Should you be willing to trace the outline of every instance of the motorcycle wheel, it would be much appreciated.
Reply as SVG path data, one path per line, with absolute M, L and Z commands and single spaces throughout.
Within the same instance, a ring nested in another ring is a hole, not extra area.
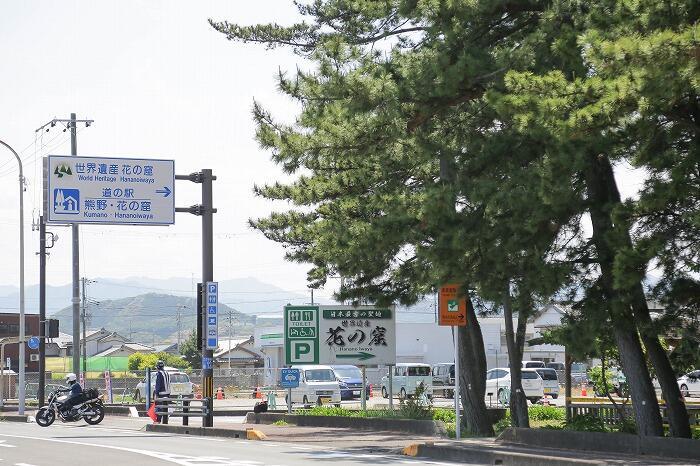
M 56 416 L 54 410 L 43 407 L 38 410 L 35 419 L 37 424 L 42 427 L 49 427 L 55 420 Z
M 88 416 L 84 416 L 84 419 L 88 424 L 93 425 L 99 424 L 104 418 L 105 413 L 102 404 L 96 404 L 90 409 L 96 414 Z

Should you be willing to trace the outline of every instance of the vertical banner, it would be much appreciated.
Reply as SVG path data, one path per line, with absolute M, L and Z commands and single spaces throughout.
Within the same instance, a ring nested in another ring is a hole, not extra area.
M 206 349 L 211 350 L 216 350 L 218 346 L 218 282 L 206 282 L 206 337 Z

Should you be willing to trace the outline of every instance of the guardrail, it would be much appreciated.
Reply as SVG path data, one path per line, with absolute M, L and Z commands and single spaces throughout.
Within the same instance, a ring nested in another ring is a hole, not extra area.
M 613 425 L 617 424 L 621 421 L 620 412 L 621 409 L 628 419 L 634 419 L 634 413 L 631 403 L 618 404 L 617 408 L 610 403 L 597 403 L 570 403 L 568 407 L 569 414 L 572 418 L 578 416 L 585 415 L 589 415 L 602 420 L 605 425 Z M 691 425 L 700 425 L 700 407 L 689 405 L 687 409 Z M 662 405 L 661 410 L 662 419 L 664 423 L 668 422 L 666 408 Z
M 182 425 L 189 426 L 189 417 L 198 417 L 202 418 L 208 415 L 213 409 L 211 398 L 194 399 L 182 398 L 157 398 L 152 401 L 155 403 L 155 409 L 157 413 L 162 413 L 162 424 L 168 424 L 168 417 L 182 417 Z M 172 407 L 173 411 L 169 412 Z

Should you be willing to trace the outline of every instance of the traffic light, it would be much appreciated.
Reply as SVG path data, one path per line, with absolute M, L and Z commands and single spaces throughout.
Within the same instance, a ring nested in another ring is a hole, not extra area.
M 47 319 L 46 322 L 46 336 L 49 338 L 57 338 L 59 335 L 59 320 L 55 319 Z

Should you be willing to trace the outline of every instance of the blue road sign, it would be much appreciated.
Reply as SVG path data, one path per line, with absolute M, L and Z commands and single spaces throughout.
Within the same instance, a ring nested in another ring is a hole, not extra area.
M 215 350 L 218 346 L 218 282 L 207 282 L 206 285 L 207 318 L 206 323 L 206 349 Z
M 33 350 L 34 350 L 38 349 L 40 345 L 40 341 L 39 338 L 35 337 L 31 337 L 27 342 L 28 347 Z
M 299 369 L 283 368 L 281 371 L 281 386 L 284 388 L 297 388 L 299 385 L 300 373 Z
M 213 358 L 202 357 L 202 368 L 205 369 L 212 369 L 213 367 Z

